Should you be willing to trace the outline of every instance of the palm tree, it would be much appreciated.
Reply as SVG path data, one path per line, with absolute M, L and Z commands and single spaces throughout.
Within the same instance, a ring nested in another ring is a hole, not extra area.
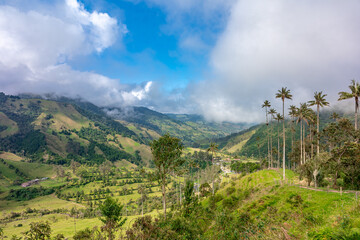
M 291 136 L 291 148 L 293 152 L 294 146 L 294 141 L 295 131 L 296 133 L 295 128 L 295 119 L 297 115 L 297 108 L 293 105 L 292 104 L 289 108 L 290 112 L 289 111 L 289 116 L 291 116 L 292 120 L 292 124 L 291 131 L 292 135 Z M 291 165 L 289 162 L 289 166 L 291 169 Z
M 272 148 L 273 150 L 272 141 L 272 123 L 270 127 L 270 155 L 271 169 L 273 166 L 273 155 Z M 272 120 L 275 118 L 276 114 L 276 110 L 272 108 L 271 108 L 268 113 L 268 115 L 269 113 L 271 117 L 270 120 L 271 118 L 270 122 L 271 124 L 272 122 Z
M 355 100 L 355 130 L 357 130 L 357 114 L 359 106 L 360 87 L 359 83 L 352 79 L 351 84 L 349 87 L 351 91 L 351 93 L 345 92 L 339 92 L 339 97 L 338 101 L 347 99 L 354 98 Z
M 278 154 L 277 161 L 277 168 L 281 167 L 280 166 L 280 140 L 279 127 L 278 125 L 277 127 L 278 143 L 277 156 Z M 279 126 L 279 122 L 282 120 L 283 120 L 283 118 L 281 114 L 279 113 L 277 113 L 274 119 L 277 120 Z
M 285 122 L 284 109 L 284 105 L 285 99 L 289 99 L 292 100 L 292 95 L 290 94 L 290 90 L 289 90 L 285 87 L 286 88 L 282 87 L 282 89 L 277 91 L 279 92 L 276 94 L 276 98 L 281 98 L 283 103 L 283 138 L 283 178 L 285 181 Z
M 218 145 L 216 143 L 212 142 L 211 141 L 209 148 L 208 147 L 207 151 L 212 153 L 212 166 L 214 166 L 214 158 L 215 154 L 218 150 Z M 212 180 L 212 193 L 214 196 L 214 177 Z
M 309 125 L 309 134 L 310 132 L 309 138 L 311 146 L 310 155 L 311 160 L 313 157 L 314 148 L 313 147 L 313 136 L 314 134 L 313 127 L 315 124 L 316 119 L 316 115 L 314 111 L 312 109 L 308 108 L 308 112 L 307 112 L 306 116 L 305 116 L 308 121 Z
M 319 155 L 320 147 L 319 141 L 320 137 L 319 132 L 320 116 L 319 118 L 320 107 L 328 106 L 330 104 L 326 101 L 325 96 L 326 98 L 327 94 L 322 94 L 322 91 L 318 92 L 315 92 L 314 95 L 314 100 L 309 101 L 309 106 L 317 106 L 317 155 Z
M 269 126 L 268 119 L 268 110 L 267 110 L 270 106 L 271 108 L 271 105 L 269 101 L 267 100 L 265 100 L 262 106 L 262 108 L 265 108 L 266 114 L 266 122 L 268 135 L 267 139 L 268 137 L 267 141 L 268 139 L 268 155 L 267 153 L 268 159 L 268 165 L 270 168 L 270 158 L 269 156 L 270 152 L 269 150 L 270 146 L 269 139 L 268 124 Z
M 300 123 L 300 165 L 304 164 L 305 162 L 305 156 L 304 158 L 305 152 L 305 147 L 304 149 L 305 143 L 305 129 L 304 122 L 307 121 L 306 117 L 308 109 L 307 103 L 300 103 L 300 107 L 298 109 L 297 107 L 296 115 L 297 119 L 297 123 Z

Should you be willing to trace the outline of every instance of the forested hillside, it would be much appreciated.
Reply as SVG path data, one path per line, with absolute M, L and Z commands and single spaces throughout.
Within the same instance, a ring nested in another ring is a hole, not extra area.
M 1 137 L 0 150 L 13 153 L 31 159 L 31 161 L 37 161 L 49 163 L 62 164 L 68 163 L 72 160 L 82 163 L 101 163 L 107 160 L 114 161 L 124 159 L 136 164 L 149 164 L 150 158 L 149 151 L 149 147 L 144 144 L 147 140 L 142 138 L 119 122 L 112 119 L 100 111 L 96 111 L 96 106 L 86 103 L 81 104 L 84 108 L 76 104 L 63 101 L 56 101 L 41 99 L 22 98 L 1 94 L 0 99 L 0 109 L 1 119 L 0 123 Z

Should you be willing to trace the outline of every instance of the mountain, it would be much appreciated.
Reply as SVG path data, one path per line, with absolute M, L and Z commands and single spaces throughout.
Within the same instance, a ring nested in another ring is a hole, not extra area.
M 114 120 L 106 115 L 101 109 L 89 103 L 65 99 L 59 99 L 58 101 L 32 98 L 22 98 L 15 96 L 10 96 L 0 93 L 0 150 L 2 151 L 15 153 L 19 156 L 25 157 L 33 161 L 39 161 L 48 163 L 63 164 L 68 163 L 72 160 L 84 163 L 100 163 L 106 160 L 113 161 L 124 159 L 132 163 L 149 165 L 151 154 L 149 146 L 146 145 L 147 140 L 139 136 L 134 132 L 119 122 Z
M 213 140 L 244 129 L 249 126 L 245 124 L 221 123 L 209 122 L 199 115 L 175 114 L 163 114 L 144 107 L 109 108 L 99 107 L 91 103 L 78 99 L 49 96 L 45 99 L 40 96 L 28 94 L 19 96 L 10 96 L 0 93 L 0 151 L 11 152 L 34 161 L 39 161 L 48 163 L 65 164 L 72 160 L 85 163 L 100 163 L 106 160 L 114 161 L 118 159 L 125 159 L 132 163 L 149 165 L 151 158 L 149 143 L 166 133 L 181 139 L 186 146 L 205 147 Z
M 221 151 L 236 155 L 246 156 L 247 157 L 256 157 L 265 158 L 267 154 L 268 145 L 267 138 L 269 132 L 272 137 L 273 147 L 277 149 L 278 139 L 278 132 L 280 137 L 280 148 L 282 145 L 282 123 L 278 123 L 274 121 L 268 126 L 262 124 L 256 125 L 242 131 L 215 140 L 221 150 Z M 285 120 L 286 134 L 286 151 L 288 154 L 291 150 L 292 138 L 293 133 L 295 142 L 299 140 L 300 136 L 300 128 L 299 124 L 293 123 L 292 120 Z M 328 124 L 335 121 L 331 116 L 333 112 L 332 110 L 324 110 L 320 112 L 320 131 Z M 338 110 L 336 112 L 340 118 L 344 117 L 349 118 L 352 122 L 354 119 L 353 114 L 346 114 Z M 309 126 L 306 124 L 306 137 L 309 133 Z M 294 127 L 295 132 L 290 131 Z M 316 131 L 316 125 L 313 130 Z
M 226 136 L 232 133 L 237 132 L 249 126 L 250 125 L 245 124 L 221 123 L 209 122 L 199 115 L 177 114 L 163 114 L 144 107 L 128 107 L 126 108 L 104 108 L 104 110 L 110 116 L 121 121 L 125 124 L 131 123 L 132 127 L 142 131 L 142 135 L 150 136 L 154 135 L 162 135 L 166 133 L 179 138 L 182 139 L 185 145 L 196 147 L 205 146 L 214 139 Z

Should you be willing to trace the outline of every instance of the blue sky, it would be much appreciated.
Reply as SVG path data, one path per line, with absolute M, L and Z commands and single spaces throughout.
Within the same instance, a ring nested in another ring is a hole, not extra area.
M 360 81 L 360 26 L 360 1 L 316 0 L 273 0 L 98 0 L 0 0 L 0 91 L 10 94 L 29 92 L 40 94 L 50 93 L 72 97 L 81 97 L 100 106 L 144 106 L 163 112 L 201 114 L 211 121 L 259 122 L 264 120 L 264 113 L 260 106 L 267 98 L 277 110 L 281 108 L 281 101 L 275 98 L 275 93 L 282 87 L 289 87 L 295 99 L 287 104 L 297 104 L 311 99 L 315 91 L 322 91 L 327 94 L 333 109 L 337 106 L 337 92 L 346 90 L 351 78 Z M 341 107 L 352 109 L 352 104 L 346 100 Z
M 216 40 L 216 35 L 223 29 L 219 26 L 214 26 L 195 18 L 191 19 L 186 19 L 178 28 L 172 25 L 165 10 L 160 6 L 142 1 L 81 1 L 89 12 L 96 11 L 109 13 L 110 16 L 114 17 L 126 25 L 128 32 L 118 39 L 114 45 L 106 49 L 100 54 L 96 53 L 86 56 L 81 56 L 70 61 L 73 68 L 82 71 L 94 71 L 98 73 L 112 78 L 119 79 L 124 83 L 134 84 L 150 81 L 159 81 L 163 86 L 164 90 L 169 91 L 178 88 L 183 88 L 187 86 L 190 81 L 193 82 L 201 79 L 202 73 L 207 67 L 209 52 Z M 201 39 L 201 44 L 206 45 L 203 49 L 199 49 L 196 51 L 182 47 L 181 38 L 184 33 L 183 28 L 190 32 L 195 31 Z

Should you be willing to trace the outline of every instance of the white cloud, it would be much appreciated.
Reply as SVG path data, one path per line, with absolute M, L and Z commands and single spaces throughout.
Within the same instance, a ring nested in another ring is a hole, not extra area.
M 235 119 L 239 121 L 263 120 L 261 104 L 265 99 L 269 99 L 276 107 L 280 107 L 280 100 L 274 98 L 276 91 L 284 86 L 290 88 L 294 96 L 292 104 L 310 100 L 314 92 L 323 90 L 332 102 L 336 101 L 338 92 L 346 89 L 352 78 L 360 79 L 360 16 L 357 11 L 360 7 L 360 2 L 355 0 L 343 1 L 317 1 L 277 0 L 273 1 L 259 0 L 246 1 L 240 0 L 232 7 L 230 17 L 224 32 L 220 36 L 211 55 L 210 63 L 214 72 L 214 77 L 198 87 L 194 94 L 197 102 L 203 112 L 213 118 L 228 119 Z M 215 102 L 211 99 L 220 99 Z
M 106 13 L 86 11 L 81 3 L 75 0 L 66 0 L 56 5 L 43 7 L 35 6 L 29 10 L 22 10 L 20 6 L 0 5 L 0 75 L 1 91 L 13 94 L 24 92 L 38 93 L 42 94 L 51 92 L 71 97 L 80 96 L 99 105 L 107 105 L 132 104 L 145 99 L 147 94 L 150 90 L 151 82 L 146 85 L 144 89 L 139 86 L 132 86 L 121 84 L 116 80 L 91 72 L 83 72 L 72 69 L 67 63 L 68 59 L 78 55 L 85 55 L 95 52 L 99 53 L 110 46 L 127 31 L 126 26 L 111 17 Z M 134 97 L 129 99 L 129 94 Z

